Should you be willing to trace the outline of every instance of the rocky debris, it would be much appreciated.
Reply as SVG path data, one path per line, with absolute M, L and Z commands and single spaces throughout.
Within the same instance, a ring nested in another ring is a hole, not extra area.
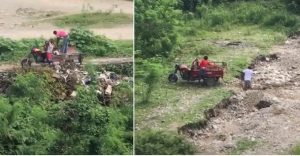
M 212 44 L 218 45 L 223 47 L 238 48 L 245 48 L 251 46 L 251 45 L 246 44 L 248 43 L 243 43 L 242 41 L 238 41 L 222 40 L 215 40 L 217 41 L 212 41 Z
M 258 103 L 257 103 L 255 107 L 258 109 L 266 108 L 271 106 L 273 104 L 269 101 L 262 100 Z
M 297 31 L 293 33 L 288 36 L 290 39 L 297 39 L 298 36 L 299 38 L 300 34 L 300 31 Z M 288 39 L 287 41 L 289 41 Z
M 13 81 L 14 82 L 16 75 L 15 73 L 11 72 L 0 72 L 0 93 L 6 93 L 6 92 L 10 85 L 12 85 Z
M 85 71 L 81 65 L 73 62 L 67 62 L 59 63 L 54 62 L 53 65 L 54 70 L 55 68 L 55 73 L 53 73 L 52 77 L 59 80 L 64 82 L 65 83 L 67 87 L 67 91 L 66 96 L 71 97 L 76 97 L 77 93 L 75 91 L 75 86 L 78 85 L 82 85 L 86 87 L 88 90 L 90 83 L 91 85 L 92 81 L 96 81 L 97 85 L 97 89 L 96 91 L 98 98 L 104 105 L 108 105 L 110 103 L 111 97 L 113 93 L 113 88 L 118 85 L 121 81 L 123 81 L 122 77 L 121 77 L 113 72 L 104 70 L 101 72 L 97 72 L 93 75 L 95 76 L 90 75 L 87 71 Z M 130 77 L 124 77 L 125 82 L 126 81 L 130 81 Z
M 227 99 L 226 108 L 224 104 L 217 104 L 217 106 L 207 111 L 205 116 L 209 119 L 206 126 L 195 129 L 189 129 L 191 134 L 198 137 L 190 137 L 195 143 L 204 153 L 217 154 L 226 154 L 234 148 L 234 144 L 241 138 L 245 138 L 249 141 L 258 142 L 260 146 L 255 146 L 255 148 L 243 151 L 241 154 L 280 154 L 284 153 L 299 142 L 299 127 L 300 117 L 299 113 L 300 107 L 299 97 L 300 93 L 299 87 L 300 75 L 299 69 L 300 65 L 298 51 L 299 53 L 300 34 L 294 39 L 290 39 L 283 45 L 275 46 L 272 50 L 276 55 L 257 56 L 255 64 L 253 86 L 254 89 L 243 92 L 236 92 L 234 95 Z M 219 134 L 225 135 L 226 140 L 222 139 Z
M 278 54 L 274 54 L 264 55 L 260 54 L 262 55 L 259 55 L 254 59 L 253 64 L 261 64 L 263 62 L 271 62 L 271 61 L 280 59 L 278 56 Z

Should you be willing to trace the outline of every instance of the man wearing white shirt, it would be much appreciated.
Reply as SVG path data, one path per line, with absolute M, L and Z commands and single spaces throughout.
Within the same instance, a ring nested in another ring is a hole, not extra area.
M 250 65 L 247 69 L 243 70 L 244 76 L 244 88 L 245 90 L 250 89 L 251 89 L 251 83 L 253 71 L 251 66 Z

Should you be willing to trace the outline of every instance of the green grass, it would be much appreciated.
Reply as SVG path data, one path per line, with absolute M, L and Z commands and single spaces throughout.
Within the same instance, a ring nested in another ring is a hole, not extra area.
M 112 27 L 124 24 L 131 24 L 133 21 L 133 16 L 129 14 L 119 13 L 108 13 L 98 12 L 95 12 L 91 13 L 83 13 L 65 16 L 56 18 L 51 21 L 57 26 L 60 27 L 73 27 L 80 26 L 93 28 L 97 27 L 97 28 L 101 27 L 103 28 Z
M 182 155 L 193 154 L 196 152 L 196 148 L 184 139 L 183 137 L 179 136 L 175 133 L 163 131 L 148 130 L 146 131 L 139 131 L 137 134 L 137 141 L 135 150 L 137 155 Z
M 290 154 L 295 155 L 300 155 L 300 144 L 299 144 L 295 146 L 291 149 Z
M 253 141 L 246 138 L 244 138 L 240 140 L 236 143 L 236 146 L 231 153 L 231 154 L 235 155 L 239 155 L 243 153 L 245 151 L 253 149 L 258 143 L 257 141 Z
M 118 49 L 117 53 L 109 55 L 112 57 L 125 57 L 123 56 L 131 57 L 133 54 L 133 41 L 131 40 L 114 40 L 114 42 L 117 46 L 119 50 Z

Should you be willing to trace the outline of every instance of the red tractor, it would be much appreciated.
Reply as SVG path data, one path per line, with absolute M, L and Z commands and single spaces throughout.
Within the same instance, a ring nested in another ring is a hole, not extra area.
M 202 79 L 202 82 L 208 86 L 212 86 L 216 84 L 219 80 L 219 78 L 223 78 L 224 72 L 224 68 L 226 67 L 226 63 L 224 62 L 209 62 L 211 63 L 204 68 L 200 69 L 199 70 L 198 63 L 198 59 L 194 60 L 190 69 L 187 65 L 183 64 L 178 65 L 177 63 L 175 66 L 175 71 L 169 75 L 168 80 L 171 82 L 177 82 L 178 80 L 177 71 L 179 71 L 179 73 L 182 79 L 185 80 L 190 81 L 194 81 L 198 80 L 200 83 Z

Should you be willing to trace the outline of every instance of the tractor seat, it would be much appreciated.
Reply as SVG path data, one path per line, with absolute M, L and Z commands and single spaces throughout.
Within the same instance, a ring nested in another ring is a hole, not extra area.
M 188 66 L 184 64 L 182 64 L 178 67 L 181 69 L 191 70 L 190 69 L 189 67 L 188 69 Z

